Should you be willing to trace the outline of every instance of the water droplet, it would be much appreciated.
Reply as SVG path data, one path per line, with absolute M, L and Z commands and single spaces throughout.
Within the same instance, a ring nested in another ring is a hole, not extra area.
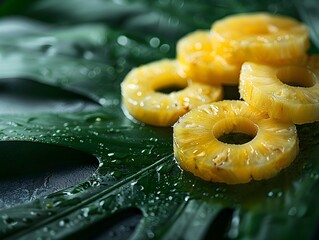
M 23 219 L 22 217 L 22 221 L 25 223 L 27 223 L 27 224 L 32 222 L 32 219 L 24 217 Z
M 149 43 L 151 47 L 155 48 L 159 47 L 160 43 L 160 39 L 156 37 L 154 37 L 150 39 Z
M 313 171 L 310 175 L 311 178 L 315 180 L 318 180 L 319 178 L 319 173 L 314 172 Z
M 100 98 L 99 101 L 99 102 L 101 105 L 105 105 L 107 102 L 108 101 L 104 98 Z
M 217 187 L 216 190 L 216 192 L 220 192 L 225 193 L 227 191 L 226 188 L 222 187 Z
M 117 62 L 118 66 L 124 66 L 126 63 L 126 59 L 123 57 L 121 57 L 117 59 Z
M 273 197 L 274 193 L 271 191 L 269 192 L 268 192 L 267 196 L 269 197 Z
M 297 208 L 293 207 L 291 207 L 288 212 L 288 215 L 291 216 L 295 216 L 297 212 Z
M 60 220 L 59 222 L 59 226 L 62 227 L 66 226 L 65 225 L 65 224 L 64 220 Z
M 122 35 L 117 38 L 117 43 L 122 46 L 124 46 L 128 44 L 128 38 L 126 36 Z
M 184 5 L 184 0 L 173 0 L 173 4 L 178 8 L 182 8 Z
M 272 198 L 278 198 L 282 197 L 283 193 L 280 189 L 273 189 L 273 190 L 268 192 L 267 195 L 267 197 Z
M 86 208 L 81 209 L 82 215 L 83 217 L 87 218 L 89 215 L 90 210 L 87 206 Z
M 238 237 L 239 232 L 240 216 L 239 211 L 235 211 L 233 214 L 232 220 L 231 223 L 230 229 L 228 233 L 228 237 L 231 239 L 234 239 Z
M 159 166 L 156 170 L 160 173 L 165 174 L 169 173 L 173 168 L 175 165 L 174 163 L 167 163 L 167 164 Z
M 170 46 L 168 44 L 164 44 L 160 46 L 160 51 L 163 53 L 168 53 L 170 49 Z
M 122 173 L 118 171 L 114 171 L 110 173 L 110 175 L 116 177 L 114 178 L 118 178 L 122 177 Z

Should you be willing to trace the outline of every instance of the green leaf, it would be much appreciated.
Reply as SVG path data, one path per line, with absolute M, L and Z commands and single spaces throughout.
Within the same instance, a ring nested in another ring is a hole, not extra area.
M 12 114 L 0 113 L 0 137 L 2 142 L 35 142 L 79 150 L 95 157 L 99 163 L 97 171 L 85 181 L 29 202 L 0 210 L 0 239 L 6 239 L 92 239 L 107 231 L 107 237 L 121 237 L 129 235 L 133 239 L 210 239 L 214 237 L 220 239 L 313 239 L 319 222 L 319 209 L 315 206 L 319 192 L 319 123 L 297 126 L 300 140 L 300 153 L 292 165 L 270 180 L 234 186 L 205 182 L 180 169 L 174 159 L 172 147 L 172 129 L 151 127 L 130 119 L 121 108 L 120 84 L 124 77 L 132 68 L 158 59 L 175 57 L 175 44 L 181 36 L 198 28 L 209 29 L 213 21 L 227 15 L 240 12 L 267 11 L 284 14 L 299 18 L 298 11 L 293 3 L 285 1 L 255 1 L 251 0 L 233 1 L 198 1 L 194 2 L 162 0 L 155 1 L 139 0 L 108 1 L 94 0 L 90 1 L 70 0 L 59 4 L 52 0 L 23 1 L 5 0 L 0 9 L 0 79 L 10 82 L 16 79 L 35 82 L 53 88 L 59 88 L 95 102 L 95 108 L 80 110 L 72 108 L 67 111 L 53 111 L 50 106 L 39 111 L 22 108 Z M 238 90 L 226 87 L 226 96 L 233 98 Z M 134 222 L 133 227 L 125 227 L 124 219 Z M 312 52 L 319 52 L 313 45 Z M 15 106 L 8 103 L 7 108 Z M 60 95 L 61 91 L 52 94 Z

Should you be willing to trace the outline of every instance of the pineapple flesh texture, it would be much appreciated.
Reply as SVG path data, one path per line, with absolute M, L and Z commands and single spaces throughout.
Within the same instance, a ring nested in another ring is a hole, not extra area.
M 274 119 L 269 118 L 267 114 L 256 109 L 243 101 L 227 100 L 203 105 L 191 111 L 183 116 L 173 127 L 174 155 L 181 168 L 192 173 L 196 176 L 208 181 L 232 184 L 240 184 L 250 182 L 252 179 L 257 180 L 267 179 L 274 176 L 289 165 L 295 158 L 299 150 L 298 140 L 296 128 L 294 124 Z M 252 140 L 243 144 L 231 144 L 220 141 L 219 138 L 224 134 L 235 132 L 244 133 L 253 136 Z
M 308 62 L 295 65 L 284 65 L 270 66 L 247 62 L 243 64 L 240 76 L 239 90 L 241 98 L 253 106 L 268 113 L 270 117 L 280 119 L 283 121 L 291 121 L 296 124 L 301 124 L 314 122 L 319 120 L 319 56 L 313 56 L 308 58 Z
M 211 41 L 215 52 L 219 55 L 223 56 L 230 61 L 242 63 L 248 61 L 267 63 L 288 63 L 304 56 L 309 46 L 309 35 L 307 27 L 303 24 L 291 18 L 285 16 L 273 15 L 266 13 L 255 13 L 249 14 L 239 14 L 224 18 L 214 23 L 211 28 Z
M 218 55 L 213 51 L 210 36 L 210 32 L 203 30 L 199 30 L 189 34 L 182 38 L 177 42 L 177 58 L 180 63 L 186 75 L 190 78 L 203 83 L 212 84 L 238 85 L 239 81 L 239 76 L 241 64 L 232 64 L 228 62 L 222 57 Z
M 134 69 L 129 72 L 121 84 L 122 102 L 126 111 L 136 119 L 144 123 L 156 126 L 171 126 L 177 121 L 179 117 L 183 115 L 191 109 L 203 104 L 221 100 L 223 95 L 223 88 L 219 85 L 212 86 L 205 84 L 193 82 L 188 79 L 180 69 L 178 62 L 176 60 L 164 59 L 141 66 Z M 167 94 L 159 91 L 161 89 L 166 87 L 177 87 L 182 89 L 178 91 L 173 91 Z

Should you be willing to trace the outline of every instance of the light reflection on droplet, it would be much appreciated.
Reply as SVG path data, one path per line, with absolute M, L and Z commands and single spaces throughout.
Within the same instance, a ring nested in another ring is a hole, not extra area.
M 160 43 L 160 39 L 156 37 L 154 37 L 150 39 L 149 43 L 151 47 L 155 48 L 159 47 Z
M 118 44 L 122 46 L 123 46 L 127 45 L 128 41 L 128 38 L 126 36 L 122 35 L 118 37 L 117 40 Z
M 170 46 L 168 44 L 164 44 L 160 46 L 160 51 L 163 53 L 168 53 L 170 49 Z

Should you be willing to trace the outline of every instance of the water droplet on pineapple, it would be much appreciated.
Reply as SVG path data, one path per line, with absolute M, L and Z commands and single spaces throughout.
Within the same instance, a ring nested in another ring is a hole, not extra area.
M 40 212 L 30 211 L 30 215 L 39 217 L 40 216 L 42 215 Z
M 175 165 L 174 163 L 167 163 L 167 164 L 159 166 L 156 170 L 160 173 L 165 174 L 169 173 L 173 168 Z

